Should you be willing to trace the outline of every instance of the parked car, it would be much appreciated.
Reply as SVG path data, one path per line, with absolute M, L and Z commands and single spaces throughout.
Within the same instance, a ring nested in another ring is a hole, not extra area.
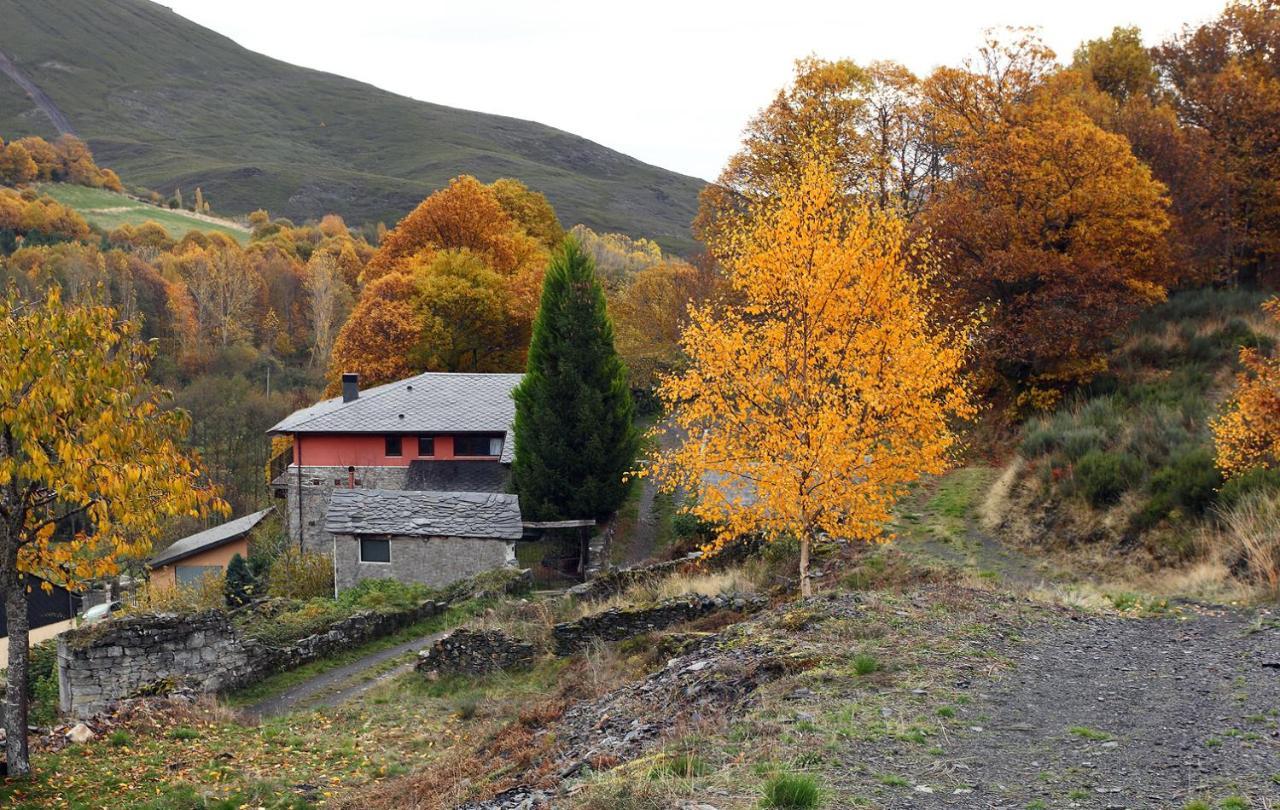
M 81 618 L 82 624 L 90 624 L 105 619 L 112 613 L 119 611 L 123 604 L 118 600 L 93 606 L 85 611 Z

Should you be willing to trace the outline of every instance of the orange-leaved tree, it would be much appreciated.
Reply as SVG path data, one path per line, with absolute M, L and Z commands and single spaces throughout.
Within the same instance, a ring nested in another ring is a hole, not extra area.
M 4 301 L 0 333 L 0 441 L 0 589 L 4 595 L 9 643 L 5 715 L 8 774 L 19 777 L 30 772 L 27 744 L 28 619 L 25 595 L 37 577 L 49 583 L 72 587 L 115 572 L 117 557 L 145 555 L 165 521 L 180 515 L 200 517 L 225 508 L 200 473 L 197 459 L 181 446 L 189 425 L 184 413 L 163 408 L 145 376 L 151 347 L 137 339 L 137 324 L 117 321 L 116 311 L 104 306 L 65 306 L 56 287 L 41 302 L 27 303 L 12 294 Z
M 1145 307 L 1162 299 L 1170 276 L 1165 232 L 1169 222 L 1164 188 L 1134 156 L 1123 136 L 1105 132 L 1080 108 L 1070 75 L 1057 74 L 1052 52 L 1029 37 L 1008 41 L 994 38 L 981 50 L 979 63 L 962 69 L 940 68 L 926 81 L 924 92 L 929 114 L 947 147 L 947 177 L 917 224 L 930 230 L 946 260 L 941 264 L 962 312 L 995 301 L 985 346 L 987 359 L 1002 375 L 1022 386 L 1024 402 L 1051 406 L 1063 387 L 1087 379 L 1102 367 L 1107 338 Z
M 684 439 L 678 448 L 654 457 L 652 470 L 664 487 L 698 492 L 691 513 L 720 527 L 711 552 L 738 536 L 758 534 L 769 540 L 792 536 L 799 541 L 801 591 L 810 594 L 809 563 L 811 545 L 824 537 L 870 540 L 880 537 L 892 507 L 910 481 L 946 469 L 957 440 L 952 421 L 974 415 L 975 407 L 963 371 L 974 321 L 958 325 L 935 318 L 924 249 L 908 241 L 903 224 L 894 216 L 847 200 L 837 170 L 815 159 L 778 184 L 774 198 L 756 204 L 718 248 L 732 292 L 724 301 L 693 308 L 682 342 L 688 368 L 664 380 L 659 391 Z
M 1229 477 L 1255 467 L 1274 468 L 1280 466 L 1280 352 L 1267 356 L 1255 349 L 1246 347 L 1240 350 L 1240 360 L 1245 370 L 1238 375 L 1235 390 L 1224 411 L 1211 425 L 1215 440 L 1218 467 Z M 1280 299 L 1273 299 L 1263 306 L 1276 321 L 1280 323 Z

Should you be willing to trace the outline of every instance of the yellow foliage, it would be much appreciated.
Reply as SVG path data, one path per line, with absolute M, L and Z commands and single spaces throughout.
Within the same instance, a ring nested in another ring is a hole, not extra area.
M 699 492 L 692 513 L 721 527 L 711 552 L 740 535 L 758 533 L 769 539 L 791 536 L 801 541 L 801 586 L 808 591 L 807 561 L 810 542 L 825 536 L 868 541 L 880 538 L 893 506 L 911 480 L 946 469 L 958 441 L 950 422 L 976 413 L 963 369 L 974 324 L 938 325 L 929 285 L 928 258 L 921 245 L 909 243 L 898 218 L 849 203 L 839 190 L 837 172 L 815 159 L 779 184 L 775 199 L 757 204 L 715 248 L 723 257 L 734 302 L 694 307 L 682 339 L 688 370 L 664 379 L 659 392 L 685 438 L 681 446 L 654 459 L 653 469 L 663 486 Z

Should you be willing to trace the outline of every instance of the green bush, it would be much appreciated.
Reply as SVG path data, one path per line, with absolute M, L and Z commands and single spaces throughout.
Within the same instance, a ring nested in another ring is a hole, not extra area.
M 1020 445 L 1020 454 L 1027 459 L 1033 459 L 1047 454 L 1058 448 L 1058 438 L 1052 429 L 1044 425 L 1041 420 L 1033 419 L 1027 423 L 1022 441 Z
M 1151 527 L 1175 510 L 1189 516 L 1201 517 L 1215 504 L 1223 478 L 1216 466 L 1212 451 L 1207 447 L 1186 447 L 1175 453 L 1168 466 L 1162 467 L 1152 476 L 1147 488 L 1151 499 L 1135 519 L 1137 528 L 1143 529 Z
M 1107 441 L 1107 432 L 1096 426 L 1083 426 L 1068 430 L 1062 434 L 1060 444 L 1069 461 L 1076 462 L 1092 451 L 1104 449 Z
M 237 552 L 229 561 L 224 580 L 224 593 L 226 604 L 230 607 L 238 607 L 246 604 L 252 599 L 257 588 L 254 578 L 245 559 Z
M 1114 504 L 1127 491 L 1140 481 L 1143 469 L 1140 461 L 1125 453 L 1094 450 L 1080 459 L 1074 470 L 1074 479 L 1078 492 L 1095 508 Z
M 781 773 L 769 778 L 764 787 L 764 806 L 770 808 L 805 810 L 819 806 L 822 791 L 816 778 L 806 774 Z
M 1265 493 L 1280 492 L 1280 468 L 1270 469 L 1255 467 L 1228 479 L 1221 487 L 1217 496 L 1217 504 L 1220 510 L 1229 510 L 1241 503 L 1246 497 L 1254 493 Z
M 333 563 L 330 557 L 322 554 L 289 549 L 273 560 L 268 578 L 267 594 L 272 597 L 294 599 L 307 599 L 319 597 L 331 597 L 333 593 Z
M 434 592 L 426 586 L 418 583 L 405 583 L 391 579 L 365 579 L 340 593 L 337 600 L 338 605 L 350 612 L 365 610 L 372 610 L 382 612 L 393 612 L 410 609 L 432 596 Z

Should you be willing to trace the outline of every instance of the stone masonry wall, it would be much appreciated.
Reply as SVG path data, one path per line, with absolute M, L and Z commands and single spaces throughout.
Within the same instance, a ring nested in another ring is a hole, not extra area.
M 349 474 L 346 467 L 338 466 L 303 466 L 301 479 L 302 503 L 302 537 L 304 550 L 332 556 L 334 536 L 324 530 L 325 516 L 331 494 L 335 488 L 346 488 Z M 405 489 L 408 467 L 390 467 L 368 466 L 356 468 L 355 477 L 362 489 Z M 286 487 L 286 519 L 289 537 L 297 542 L 300 516 L 298 503 L 299 479 L 297 466 L 291 465 L 277 481 Z
M 740 612 L 753 612 L 767 605 L 767 600 L 762 596 L 737 594 L 710 596 L 691 594 L 666 600 L 652 607 L 630 610 L 614 608 L 574 621 L 555 625 L 552 634 L 556 654 L 560 656 L 572 655 L 585 647 L 593 640 L 618 641 L 691 620 L 722 610 L 734 610 Z
M 485 674 L 498 671 L 525 668 L 532 665 L 536 652 L 534 645 L 514 638 L 500 631 L 459 629 L 439 640 L 429 648 L 420 652 L 416 668 L 419 672 L 446 674 Z
M 359 561 L 359 538 L 348 535 L 338 535 L 335 543 L 336 559 L 335 570 L 338 591 L 348 588 L 365 579 L 393 578 L 407 583 L 422 583 L 432 587 L 443 587 L 489 570 L 516 567 L 514 542 L 498 539 L 480 538 L 391 536 L 391 563 L 365 563 Z
M 401 627 L 444 611 L 448 603 L 428 601 L 408 610 L 392 613 L 364 612 L 336 621 L 327 630 L 282 647 L 271 647 L 246 636 L 219 610 L 194 615 L 164 614 L 125 617 L 67 632 L 58 638 L 58 658 L 61 711 L 75 717 L 85 717 L 104 710 L 115 701 L 144 694 L 163 694 L 181 686 L 201 692 L 219 692 L 251 684 L 274 672 L 289 669 L 393 632 Z

